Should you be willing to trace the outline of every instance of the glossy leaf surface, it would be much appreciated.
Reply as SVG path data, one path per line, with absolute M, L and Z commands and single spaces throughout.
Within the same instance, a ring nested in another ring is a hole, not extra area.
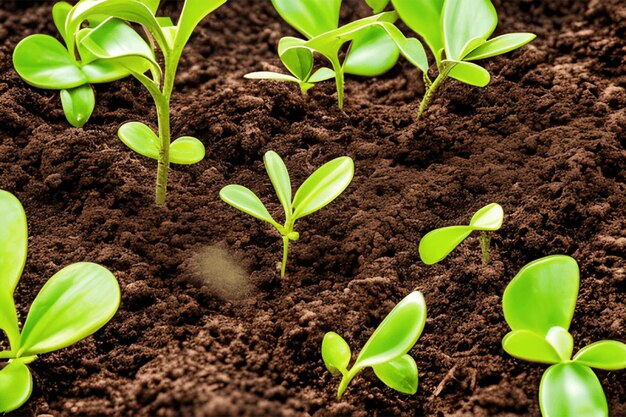
M 281 60 L 287 69 L 300 81 L 306 81 L 309 77 L 312 71 L 314 62 L 313 52 L 309 48 L 303 47 L 304 43 L 302 40 L 296 38 L 284 37 L 279 42 L 278 52 Z
M 179 54 L 188 41 L 192 33 L 198 24 L 208 15 L 227 1 L 225 0 L 186 0 L 177 27 L 177 31 L 175 39 L 175 49 Z
M 271 224 L 275 225 L 276 223 L 258 197 L 250 190 L 240 185 L 229 185 L 220 190 L 220 197 L 223 201 L 239 210 L 256 218 L 267 222 Z
M 470 225 L 477 230 L 495 231 L 500 229 L 502 225 L 504 217 L 504 212 L 502 207 L 496 203 L 492 203 L 480 209 L 475 213 L 470 221 Z
M 366 2 L 371 9 L 372 7 L 372 12 L 375 14 L 382 12 L 387 6 L 389 4 L 390 0 L 366 0 Z
M 92 87 L 87 84 L 68 90 L 62 90 L 60 93 L 64 113 L 69 123 L 76 128 L 80 128 L 84 126 L 91 116 L 95 107 L 95 96 Z
M 508 33 L 489 40 L 485 43 L 471 51 L 464 59 L 467 61 L 478 60 L 488 58 L 506 53 L 519 48 L 527 44 L 536 38 L 536 35 L 531 33 Z
M 406 394 L 416 394 L 418 386 L 418 371 L 417 366 L 413 358 L 406 354 L 388 362 L 374 365 L 373 369 L 377 377 L 384 383 L 391 388 Z
M 504 350 L 510 355 L 516 358 L 528 361 L 541 363 L 552 364 L 560 363 L 561 359 L 558 353 L 552 345 L 542 336 L 529 330 L 516 330 L 509 333 L 503 338 L 502 345 Z
M 185 136 L 186 137 L 181 137 L 173 141 L 170 146 L 170 162 L 175 164 L 188 165 L 200 162 L 205 156 L 205 148 L 201 141 L 193 137 Z
M 491 76 L 487 70 L 477 65 L 470 62 L 456 61 L 455 65 L 450 71 L 448 75 L 457 80 L 470 85 L 479 87 L 483 87 L 490 83 Z
M 477 39 L 486 40 L 493 32 L 497 24 L 497 13 L 493 5 L 490 0 L 445 0 L 443 8 L 443 32 L 446 55 L 446 59 L 457 60 L 463 59 L 464 55 L 471 51 L 466 47 Z
M 299 83 L 300 81 L 299 79 L 291 75 L 267 71 L 260 71 L 256 72 L 249 73 L 244 75 L 244 78 L 249 79 L 261 79 L 278 81 Z
M 140 122 L 131 122 L 123 125 L 118 131 L 118 136 L 124 144 L 139 154 L 158 161 L 161 144 L 158 137 L 151 128 Z
M 618 370 L 626 368 L 626 344 L 618 341 L 608 340 L 603 340 L 591 344 L 581 349 L 573 358 L 577 363 L 599 369 L 606 370 Z
M 441 58 L 440 52 L 444 47 L 443 34 L 441 30 L 441 24 L 444 0 L 392 0 L 393 6 L 398 13 L 405 24 L 416 33 L 422 36 L 439 62 Z
M 25 364 L 18 360 L 10 363 L 0 370 L 0 412 L 5 413 L 15 410 L 25 403 L 32 393 L 33 386 L 31 373 Z
M 274 151 L 268 151 L 264 156 L 264 164 L 275 191 L 283 207 L 286 214 L 291 214 L 291 207 L 292 189 L 289 174 L 282 158 Z
M 357 35 L 352 42 L 350 48 L 349 52 L 344 63 L 344 69 L 347 74 L 351 74 L 371 77 L 380 75 L 388 71 L 397 63 L 400 53 L 394 41 L 386 32 L 382 27 L 374 26 Z
M 341 336 L 334 332 L 329 332 L 325 334 L 322 344 L 322 357 L 326 367 L 333 375 L 344 374 L 347 372 L 347 368 L 351 359 L 351 351 L 349 346 L 345 340 Z
M 66 39 L 65 24 L 67 17 L 72 9 L 72 5 L 64 1 L 60 1 L 55 3 L 52 9 L 53 20 L 58 31 L 61 36 L 64 40 Z
M 313 73 L 309 79 L 310 84 L 311 83 L 316 83 L 330 79 L 335 77 L 335 72 L 331 69 L 326 67 L 322 67 L 317 70 Z
M 272 0 L 272 3 L 282 18 L 291 26 L 309 39 L 337 28 L 339 24 L 339 13 L 341 4 L 341 0 Z

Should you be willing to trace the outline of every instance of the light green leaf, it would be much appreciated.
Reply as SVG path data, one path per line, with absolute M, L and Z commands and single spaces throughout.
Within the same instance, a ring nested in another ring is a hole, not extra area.
M 362 349 L 352 369 L 361 369 L 365 367 L 386 363 L 406 354 L 416 343 L 424 327 L 426 319 L 426 304 L 423 296 L 419 291 L 414 291 L 397 304 L 378 327 Z
M 175 26 L 171 18 L 169 17 L 156 17 L 157 21 L 162 28 L 170 27 Z
M 83 127 L 89 119 L 95 107 L 95 96 L 92 87 L 86 83 L 85 85 L 68 90 L 61 90 L 60 96 L 61 96 L 62 105 L 66 118 L 71 125 L 77 128 Z
M 283 160 L 280 157 L 275 151 L 268 151 L 264 156 L 264 164 L 269 177 L 287 216 L 292 212 L 291 208 L 292 188 L 289 174 Z
M 128 77 L 130 73 L 126 67 L 117 62 L 109 60 L 98 59 L 82 67 L 82 71 L 90 84 L 107 83 Z M 142 63 L 146 61 L 142 61 Z
M 58 90 L 74 88 L 87 83 L 87 78 L 80 69 L 77 63 L 73 60 L 68 51 L 61 43 L 51 36 L 36 34 L 23 39 L 16 47 L 13 56 L 13 64 L 19 75 L 28 83 L 38 88 Z
M 438 64 L 441 59 L 441 55 L 440 51 L 444 49 L 444 44 L 441 24 L 444 0 L 392 0 L 393 5 L 403 21 L 410 29 L 424 38 L 436 58 Z
M 394 41 L 382 27 L 374 26 L 358 34 L 353 40 L 344 64 L 344 69 L 345 73 L 371 77 L 380 75 L 388 71 L 397 63 L 400 53 Z
M 378 378 L 389 387 L 405 394 L 416 394 L 418 385 L 418 371 L 417 366 L 413 358 L 406 354 L 388 362 L 374 365 L 373 369 Z
M 258 197 L 250 190 L 240 185 L 228 185 L 220 190 L 220 197 L 223 201 L 241 211 L 261 220 L 268 222 L 276 227 L 278 225 L 274 220 Z
M 201 141 L 193 137 L 185 136 L 186 137 L 181 137 L 172 142 L 170 146 L 170 162 L 175 164 L 188 165 L 200 162 L 205 156 L 205 148 Z
M 321 67 L 323 68 L 320 68 L 312 74 L 308 81 L 310 83 L 316 83 L 328 80 L 335 77 L 335 73 L 332 69 L 325 67 Z
M 579 272 L 577 263 L 572 257 L 560 255 L 553 255 L 533 261 L 522 268 L 509 284 L 505 290 L 502 301 L 505 318 L 512 330 L 530 330 L 542 336 L 546 335 L 551 328 L 557 326 L 567 330 L 573 316 L 577 298 L 579 285 Z
M 618 341 L 608 340 L 603 340 L 591 344 L 583 348 L 574 356 L 573 360 L 578 363 L 602 370 L 618 370 L 626 368 L 626 344 Z
M 448 75 L 453 78 L 470 85 L 481 87 L 486 86 L 490 81 L 490 75 L 488 71 L 478 65 L 469 62 L 445 60 L 442 62 L 454 62 L 454 66 L 450 71 Z
M 308 215 L 322 208 L 331 202 L 336 198 L 345 190 L 352 180 L 354 173 L 354 164 L 351 158 L 347 157 L 341 157 L 328 162 L 318 169 L 300 186 L 295 195 L 292 206 L 294 210 L 294 219 L 298 219 Z
M 504 217 L 504 212 L 502 207 L 496 203 L 492 203 L 478 210 L 473 216 L 469 224 L 471 226 L 476 230 L 496 231 L 500 229 L 502 225 Z
M 569 361 L 572 355 L 573 349 L 573 338 L 569 332 L 563 328 L 559 326 L 555 326 L 550 328 L 545 337 L 548 342 L 553 346 L 555 350 L 559 355 L 562 361 Z
M 10 363 L 0 371 L 0 413 L 6 413 L 17 409 L 25 403 L 31 395 L 33 386 L 31 373 L 26 365 L 18 359 Z
M 186 0 L 178 22 L 174 46 L 174 50 L 176 55 L 180 54 L 187 43 L 196 26 L 208 15 L 226 2 L 226 0 Z
M 139 122 L 129 122 L 120 127 L 118 131 L 118 136 L 124 144 L 136 152 L 142 155 L 152 159 L 158 160 L 161 147 L 160 140 L 153 130 L 144 124 Z
M 539 398 L 542 417 L 608 417 L 608 405 L 601 385 L 597 377 L 589 367 L 576 363 L 565 363 L 552 366 L 545 371 L 540 384 Z
M 502 342 L 503 349 L 510 355 L 516 358 L 528 361 L 542 363 L 551 364 L 560 363 L 561 359 L 554 347 L 541 335 L 529 330 L 516 330 L 508 333 L 503 339 Z
M 372 12 L 375 14 L 382 12 L 387 6 L 389 4 L 390 0 L 366 0 L 366 3 L 372 8 Z
M 473 228 L 469 226 L 450 226 L 433 230 L 425 235 L 420 241 L 418 250 L 422 261 L 428 265 L 434 264 L 441 261 L 450 253 L 464 240 L 472 233 Z
M 341 4 L 341 0 L 272 0 L 272 3 L 282 18 L 291 26 L 309 39 L 337 28 L 339 24 L 339 13 Z
M 153 15 L 156 15 L 159 5 L 161 0 L 141 0 L 151 11 Z M 167 18 L 156 18 L 159 19 L 169 19 Z M 171 22 L 171 19 L 168 20 Z
M 503 54 L 519 48 L 527 44 L 536 38 L 536 35 L 531 33 L 509 33 L 489 40 L 480 46 L 472 50 L 469 54 L 465 56 L 464 60 L 469 61 L 483 59 Z
M 446 54 L 446 58 L 452 60 L 460 60 L 472 49 L 467 47 L 477 39 L 486 40 L 493 32 L 497 24 L 497 13 L 493 5 L 490 0 L 445 0 L 443 8 L 443 34 Z
M 33 302 L 22 331 L 19 356 L 27 356 L 45 353 L 66 347 L 93 334 L 108 322 L 115 315 L 120 303 L 120 290 L 118 282 L 111 272 L 99 265 L 91 263 L 77 263 L 66 267 L 54 275 L 43 287 Z
M 262 79 L 278 81 L 299 83 L 300 81 L 295 77 L 291 75 L 283 74 L 274 72 L 264 71 L 255 72 L 249 73 L 244 75 L 244 78 L 249 79 Z
M 351 351 L 349 346 L 345 340 L 341 336 L 334 332 L 327 332 L 324 337 L 321 350 L 324 363 L 328 370 L 334 375 L 344 374 L 347 373 L 347 368 L 351 359 Z
M 62 38 L 66 41 L 65 23 L 68 16 L 72 8 L 72 5 L 64 1 L 61 1 L 54 4 L 52 11 L 53 21 Z
M 313 68 L 313 52 L 308 48 L 302 47 L 303 41 L 297 38 L 285 37 L 279 41 L 278 51 L 281 60 L 287 69 L 300 81 L 306 81 L 309 77 Z

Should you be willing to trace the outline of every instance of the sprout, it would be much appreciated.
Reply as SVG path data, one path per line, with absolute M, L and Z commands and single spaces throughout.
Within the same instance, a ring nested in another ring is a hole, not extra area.
M 352 180 L 354 173 L 354 164 L 351 158 L 347 157 L 337 158 L 325 164 L 314 172 L 298 189 L 292 201 L 292 186 L 286 166 L 280 156 L 272 151 L 268 151 L 264 157 L 264 163 L 268 174 L 285 213 L 285 224 L 282 226 L 274 220 L 258 197 L 249 189 L 240 185 L 229 185 L 223 188 L 220 192 L 221 199 L 228 204 L 250 215 L 273 225 L 283 238 L 283 256 L 281 268 L 281 277 L 284 277 L 288 254 L 289 241 L 298 241 L 299 233 L 294 230 L 295 221 L 321 209 L 338 197 L 347 187 Z
M 499 230 L 502 225 L 504 213 L 502 207 L 496 203 L 492 203 L 482 208 L 475 213 L 468 226 L 452 226 L 436 229 L 426 234 L 421 240 L 419 244 L 419 253 L 421 258 L 424 263 L 430 265 L 441 261 L 475 230 L 482 231 L 479 237 L 482 254 L 482 260 L 484 264 L 488 264 L 490 260 L 489 252 L 491 239 L 487 232 Z
M 347 370 L 351 359 L 351 351 L 349 345 L 341 336 L 334 332 L 327 333 L 323 339 L 321 351 L 324 362 L 328 370 L 334 375 L 342 375 L 336 399 L 340 399 L 351 381 L 361 370 L 367 367 L 372 367 L 377 377 L 389 387 L 406 394 L 415 394 L 418 386 L 418 371 L 417 366 L 413 358 L 407 354 L 416 343 L 424 328 L 426 319 L 426 304 L 423 296 L 419 291 L 414 291 L 397 304 L 378 327 L 364 346 L 351 369 Z
M 579 290 L 579 267 L 573 258 L 561 255 L 553 255 L 536 260 L 524 266 L 506 288 L 503 298 L 503 308 L 505 319 L 512 330 L 502 340 L 503 349 L 515 358 L 552 365 L 545 371 L 540 384 L 539 393 L 540 406 L 543 417 L 580 416 L 608 416 L 608 406 L 601 384 L 590 367 L 606 370 L 617 370 L 626 368 L 626 344 L 617 341 L 605 340 L 593 343 L 583 348 L 572 358 L 574 342 L 568 330 L 573 316 Z
M 120 303 L 120 289 L 116 278 L 104 267 L 91 263 L 76 263 L 65 267 L 48 280 L 34 300 L 21 332 L 13 297 L 14 292 L 22 273 L 26 261 L 28 239 L 26 215 L 19 201 L 10 193 L 0 190 L 0 329 L 4 331 L 9 341 L 10 350 L 0 351 L 0 359 L 8 360 L 8 364 L 0 370 L 0 412 L 7 412 L 17 409 L 29 399 L 33 388 L 32 377 L 27 365 L 37 359 L 38 355 L 62 349 L 91 335 L 108 322 L 116 312 Z

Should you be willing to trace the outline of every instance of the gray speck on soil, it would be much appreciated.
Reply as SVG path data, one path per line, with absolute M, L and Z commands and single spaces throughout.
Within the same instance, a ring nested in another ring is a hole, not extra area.
M 248 275 L 244 269 L 232 255 L 224 248 L 217 246 L 206 246 L 197 251 L 191 262 L 191 268 L 198 280 L 205 284 L 220 297 L 226 300 L 238 300 L 246 297 L 250 294 L 252 289 Z

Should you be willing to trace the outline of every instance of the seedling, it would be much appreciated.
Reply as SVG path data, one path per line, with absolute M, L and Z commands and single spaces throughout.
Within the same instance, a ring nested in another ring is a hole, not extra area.
M 323 208 L 335 199 L 345 190 L 352 180 L 354 173 L 354 164 L 351 158 L 347 157 L 337 158 L 325 164 L 314 172 L 300 187 L 292 200 L 292 185 L 287 169 L 283 161 L 277 153 L 270 151 L 264 155 L 264 164 L 269 177 L 285 212 L 285 224 L 281 225 L 275 221 L 258 197 L 249 189 L 240 185 L 229 185 L 223 188 L 220 192 L 221 199 L 228 204 L 256 218 L 273 225 L 283 238 L 283 255 L 281 267 L 281 277 L 284 277 L 287 262 L 289 241 L 298 241 L 299 233 L 294 230 L 295 221 Z
M 423 296 L 419 291 L 414 291 L 398 303 L 373 333 L 359 354 L 352 368 L 348 371 L 348 366 L 351 360 L 351 351 L 349 345 L 341 336 L 334 332 L 327 333 L 323 340 L 321 349 L 323 360 L 328 370 L 334 375 L 342 375 L 336 399 L 340 400 L 348 385 L 357 374 L 366 367 L 372 367 L 377 377 L 385 384 L 391 388 L 406 394 L 415 394 L 418 386 L 418 371 L 417 366 L 413 358 L 407 354 L 416 343 L 424 328 L 426 319 L 426 304 Z
M 626 368 L 626 344 L 611 340 L 605 340 L 593 343 L 583 348 L 572 358 L 574 341 L 568 330 L 575 310 L 579 286 L 579 268 L 575 260 L 569 256 L 553 255 L 536 260 L 524 266 L 506 288 L 503 298 L 504 316 L 512 331 L 504 337 L 502 344 L 505 351 L 515 358 L 552 365 L 544 372 L 539 389 L 539 402 L 543 417 L 586 416 L 608 417 L 608 405 L 601 385 L 592 368 L 614 371 Z
M 278 52 L 280 59 L 291 75 L 273 72 L 254 72 L 244 76 L 250 79 L 266 79 L 297 83 L 304 94 L 317 83 L 334 77 L 336 81 L 339 107 L 343 108 L 344 96 L 344 74 L 349 74 L 371 77 L 381 75 L 395 65 L 401 52 L 408 55 L 408 59 L 415 59 L 412 45 L 418 44 L 423 54 L 423 48 L 417 40 L 408 41 L 404 36 L 393 24 L 399 16 L 394 12 L 382 13 L 339 27 L 339 13 L 342 0 L 272 0 L 273 5 L 284 20 L 304 36 L 306 40 L 293 37 L 284 37 L 279 41 Z M 326 58 L 332 68 L 322 67 L 314 71 L 314 56 L 316 52 Z M 350 45 L 344 60 L 340 60 L 339 52 L 346 43 Z M 426 60 L 425 52 L 421 57 L 418 50 L 418 60 Z
M 490 237 L 488 232 L 499 230 L 502 225 L 504 215 L 502 207 L 496 203 L 492 203 L 482 208 L 475 213 L 468 226 L 452 226 L 436 229 L 426 234 L 421 240 L 419 244 L 419 253 L 421 258 L 424 263 L 430 265 L 441 261 L 474 231 L 480 231 L 481 233 L 479 238 L 483 264 L 488 264 L 490 261 Z
M 532 41 L 537 36 L 531 33 L 510 33 L 487 40 L 496 28 L 498 19 L 496 10 L 490 0 L 390 0 L 400 17 L 406 25 L 425 40 L 435 59 L 438 74 L 434 81 L 428 76 L 429 64 L 423 62 L 418 67 L 422 72 L 426 87 L 426 91 L 418 112 L 418 118 L 423 114 L 439 86 L 449 77 L 473 86 L 484 87 L 490 82 L 490 75 L 488 71 L 472 62 L 506 53 L 519 48 Z M 390 1 L 370 0 L 382 10 Z
M 196 26 L 210 13 L 226 2 L 226 0 L 186 0 L 180 17 L 176 26 L 168 17 L 155 17 L 159 0 L 83 0 L 72 9 L 66 22 L 66 31 L 72 32 L 92 16 L 109 16 L 139 24 L 145 28 L 161 51 L 164 61 L 163 69 L 155 61 L 150 61 L 152 71 L 149 76 L 128 66 L 130 74 L 145 86 L 155 102 L 158 119 L 158 134 L 145 124 L 138 122 L 131 122 L 124 124 L 117 133 L 123 143 L 139 154 L 158 161 L 158 168 L 156 186 L 156 204 L 165 205 L 169 168 L 171 163 L 180 164 L 195 164 L 205 157 L 205 146 L 196 138 L 185 136 L 171 142 L 170 115 L 170 104 L 176 73 L 183 50 Z M 116 29 L 105 22 L 78 41 L 80 45 L 97 58 L 109 60 L 127 56 L 127 43 L 112 42 L 110 32 Z
M 129 67 L 138 72 L 146 72 L 150 67 L 149 62 L 153 62 L 155 58 L 151 49 L 141 37 L 125 23 L 118 19 L 103 22 L 101 18 L 90 19 L 86 28 L 78 27 L 70 32 L 66 28 L 67 19 L 73 8 L 68 2 L 58 2 L 53 7 L 53 20 L 65 44 L 48 35 L 38 34 L 29 36 L 21 41 L 16 47 L 13 56 L 13 64 L 19 75 L 28 83 L 36 87 L 44 89 L 60 90 L 61 101 L 66 118 L 71 125 L 81 128 L 88 121 L 95 107 L 95 96 L 91 84 L 106 83 L 121 79 L 130 75 Z M 75 48 L 74 39 L 82 39 L 96 28 L 101 33 L 105 30 L 99 26 L 105 26 L 108 43 L 124 45 L 125 52 L 114 58 L 97 57 L 81 46 Z
M 0 327 L 8 338 L 10 349 L 0 352 L 0 359 L 9 361 L 0 371 L 0 413 L 8 412 L 18 408 L 27 401 L 31 394 L 33 386 L 32 377 L 27 365 L 37 359 L 38 355 L 61 349 L 82 340 L 97 331 L 111 319 L 119 307 L 120 291 L 116 278 L 104 267 L 91 263 L 75 263 L 64 268 L 47 281 L 34 300 L 21 332 L 13 296 L 24 267 L 27 254 L 28 237 L 26 216 L 20 202 L 10 193 L 0 190 Z

